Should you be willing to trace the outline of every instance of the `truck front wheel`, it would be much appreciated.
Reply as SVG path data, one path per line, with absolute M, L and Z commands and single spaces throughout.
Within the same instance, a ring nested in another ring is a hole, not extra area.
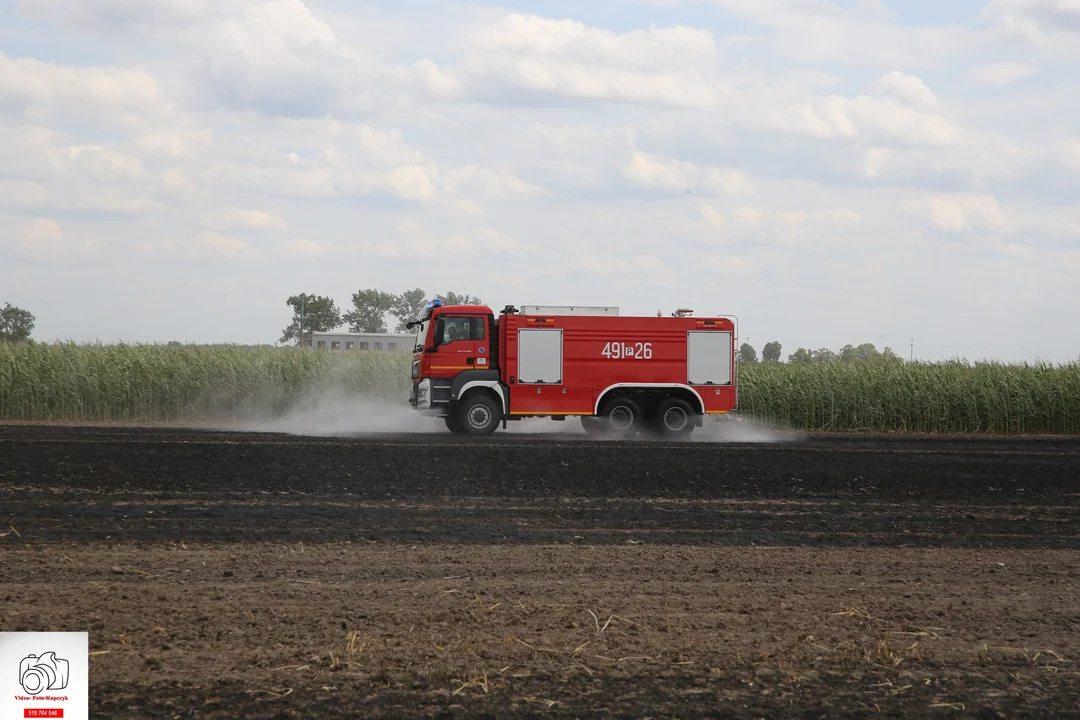
M 444 421 L 447 427 L 452 433 L 457 434 L 463 433 L 457 413 L 451 412 L 444 417 Z
M 472 435 L 489 435 L 495 432 L 501 419 L 502 412 L 496 401 L 486 394 L 479 392 L 473 392 L 466 396 L 459 404 L 457 415 L 457 425 L 464 433 Z

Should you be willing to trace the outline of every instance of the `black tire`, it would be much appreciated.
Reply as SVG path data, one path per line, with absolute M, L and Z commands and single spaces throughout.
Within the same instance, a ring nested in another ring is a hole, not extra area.
M 653 413 L 650 424 L 652 432 L 659 437 L 668 439 L 689 437 L 695 426 L 696 414 L 689 402 L 677 397 L 668 397 L 660 402 Z
M 603 428 L 606 435 L 618 438 L 628 438 L 633 436 L 640 428 L 643 416 L 640 406 L 627 396 L 617 396 L 605 402 L 599 416 L 603 423 Z
M 463 433 L 471 435 L 489 435 L 495 432 L 502 419 L 502 411 L 497 402 L 484 392 L 474 392 L 467 395 L 459 404 L 456 415 L 458 424 Z
M 444 418 L 445 424 L 452 434 L 459 434 L 463 433 L 457 413 L 449 412 Z

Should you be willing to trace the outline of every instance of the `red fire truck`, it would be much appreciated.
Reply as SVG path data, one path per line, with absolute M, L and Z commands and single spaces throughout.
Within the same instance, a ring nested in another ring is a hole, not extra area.
M 639 433 L 650 436 L 674 438 L 687 436 L 708 415 L 722 415 L 736 408 L 735 357 L 736 322 L 726 317 L 695 317 L 685 309 L 668 316 L 619 316 L 617 308 L 539 307 L 505 307 L 497 317 L 490 307 L 475 305 L 447 306 L 437 301 L 427 303 L 423 316 L 408 325 L 416 330 L 410 404 L 424 414 L 443 417 L 450 432 L 485 436 L 512 421 L 536 416 L 561 420 L 577 415 L 589 434 L 626 437 Z

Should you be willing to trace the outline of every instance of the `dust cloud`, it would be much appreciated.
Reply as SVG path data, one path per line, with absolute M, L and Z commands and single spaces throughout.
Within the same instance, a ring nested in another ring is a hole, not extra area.
M 393 401 L 382 397 L 343 393 L 339 391 L 326 391 L 306 396 L 296 406 L 277 418 L 244 423 L 242 429 L 251 432 L 280 433 L 307 436 L 342 437 L 389 434 L 408 434 L 448 432 L 442 419 L 421 415 L 405 401 Z
M 413 434 L 450 435 L 443 418 L 425 416 L 412 408 L 406 400 L 393 400 L 379 396 L 345 392 L 339 389 L 310 391 L 295 406 L 278 417 L 256 419 L 233 426 L 233 430 L 317 437 L 371 437 Z M 695 429 L 687 441 L 698 443 L 775 443 L 800 439 L 795 434 L 779 431 L 762 422 L 739 416 L 707 417 L 702 427 Z M 592 436 L 586 433 L 578 417 L 569 417 L 562 421 L 545 418 L 525 418 L 509 422 L 506 428 L 499 427 L 495 435 L 532 436 L 545 436 L 568 441 L 606 441 L 616 439 Z M 654 439 L 638 435 L 634 441 L 649 442 Z

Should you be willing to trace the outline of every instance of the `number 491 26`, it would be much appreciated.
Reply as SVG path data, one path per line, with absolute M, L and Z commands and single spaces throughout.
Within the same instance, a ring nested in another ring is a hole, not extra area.
M 601 353 L 605 357 L 609 359 L 651 359 L 653 355 L 652 344 L 648 342 L 624 343 L 615 341 L 606 343 Z

